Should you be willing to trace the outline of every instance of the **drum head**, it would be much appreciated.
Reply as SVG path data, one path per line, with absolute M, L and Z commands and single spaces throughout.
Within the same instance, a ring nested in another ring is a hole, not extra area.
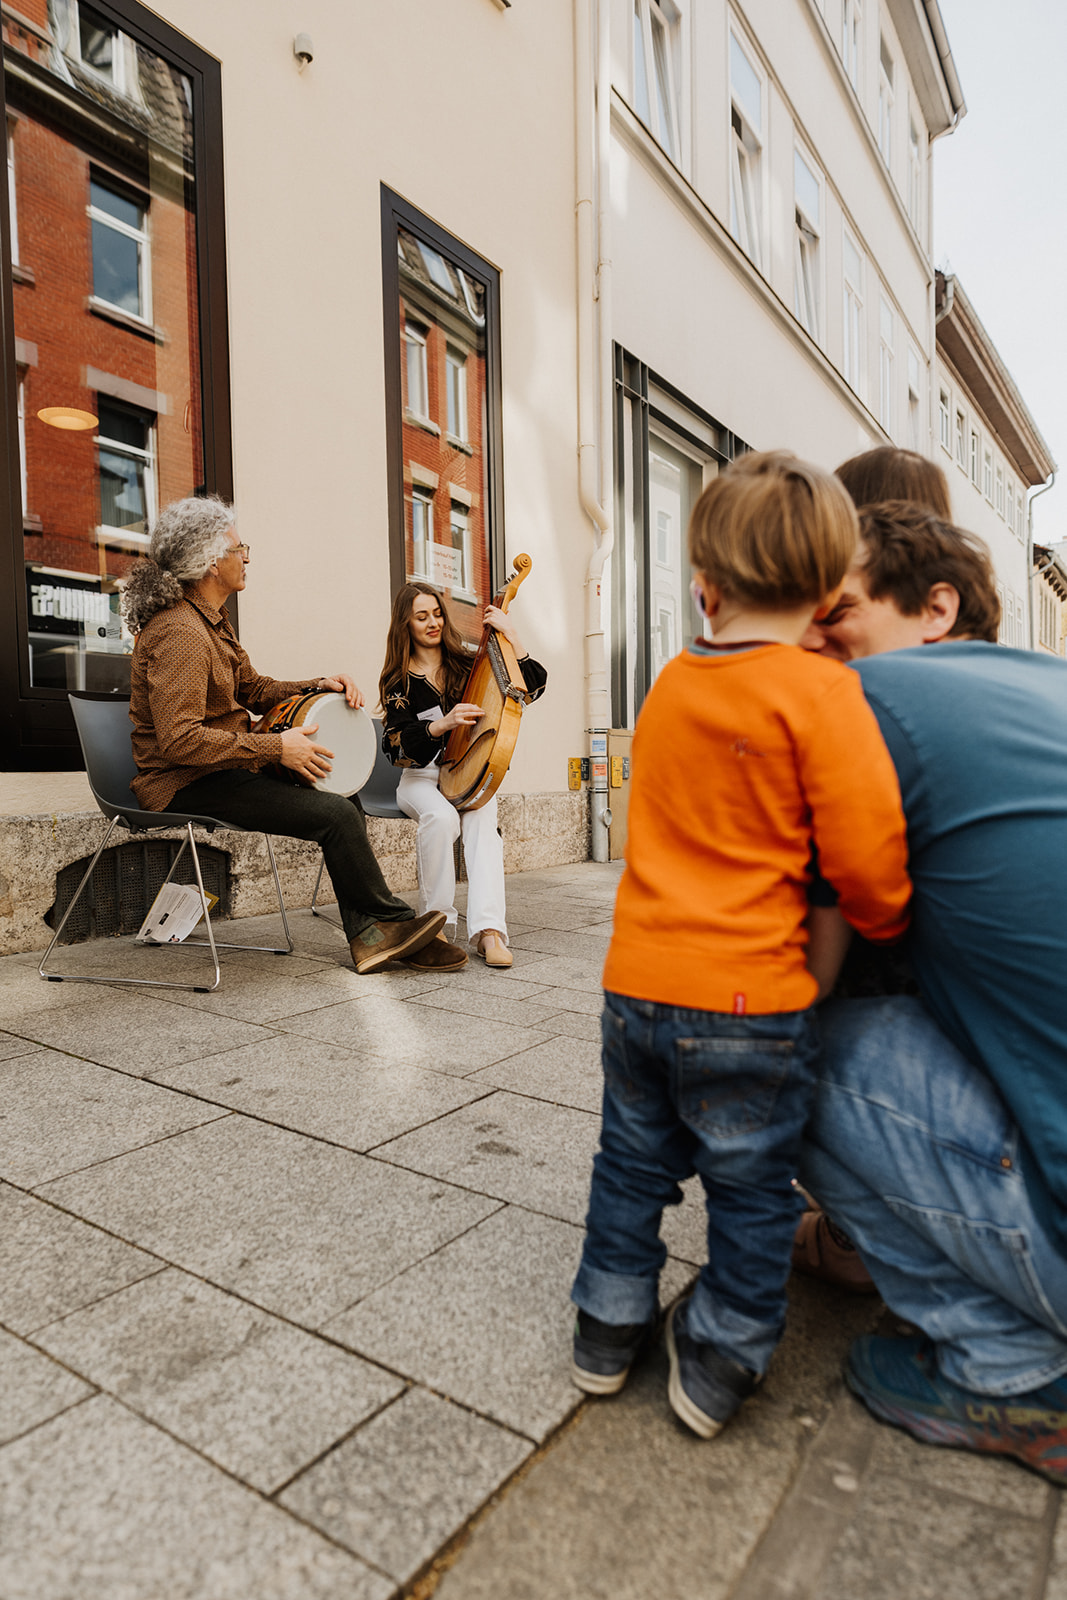
M 306 722 L 319 724 L 312 741 L 333 751 L 331 773 L 313 785 L 320 790 L 350 796 L 358 792 L 368 780 L 375 764 L 377 741 L 373 723 L 364 709 L 349 708 L 342 693 L 327 692 L 321 695 L 309 710 Z

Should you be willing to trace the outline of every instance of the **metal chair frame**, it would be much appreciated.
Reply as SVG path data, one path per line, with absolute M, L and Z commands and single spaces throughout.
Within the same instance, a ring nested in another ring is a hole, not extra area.
M 194 833 L 194 824 L 213 834 L 219 828 L 245 831 L 216 818 L 148 811 L 139 806 L 128 783 L 136 773 L 128 727 L 129 700 L 115 696 L 73 692 L 69 694 L 94 800 L 111 822 L 55 932 L 38 968 L 40 977 L 46 981 L 100 983 L 116 986 L 166 988 L 211 994 L 221 983 L 220 949 L 289 955 L 294 949 L 271 837 L 264 835 L 286 941 L 286 948 L 221 942 L 215 939 Z M 174 950 L 194 948 L 210 948 L 215 978 L 211 986 L 158 979 L 139 979 L 46 971 L 47 964 L 117 825 L 134 834 L 183 827 L 185 836 L 161 888 L 170 882 L 187 847 L 191 853 L 208 938 L 189 939 L 177 944 L 152 946 Z M 117 800 L 124 778 L 127 799 Z M 124 723 L 125 750 L 120 737 L 120 715 Z M 95 703 L 100 709 L 90 713 L 86 703 Z

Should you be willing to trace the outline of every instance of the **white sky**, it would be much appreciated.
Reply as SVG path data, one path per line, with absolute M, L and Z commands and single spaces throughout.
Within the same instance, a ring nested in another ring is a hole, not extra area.
M 1055 487 L 1034 505 L 1035 538 L 1043 544 L 1067 539 L 1067 294 L 1059 275 L 1067 266 L 1067 113 L 1064 95 L 1064 70 L 1067 65 L 1067 5 L 1055 0 L 940 0 L 940 7 L 968 110 L 957 130 L 934 143 L 934 224 L 936 265 L 955 272 L 1016 383 L 1059 469 Z

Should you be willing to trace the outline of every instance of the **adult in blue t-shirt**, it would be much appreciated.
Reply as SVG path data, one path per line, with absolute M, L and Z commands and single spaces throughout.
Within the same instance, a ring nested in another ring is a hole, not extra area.
M 860 555 L 822 632 L 827 652 L 855 662 L 898 771 L 908 828 L 914 899 L 909 954 L 922 999 L 901 996 L 833 1001 L 824 1008 L 825 1061 L 801 1179 L 855 1244 L 887 1304 L 922 1332 L 918 1337 L 860 1339 L 849 1354 L 847 1381 L 875 1414 L 931 1442 L 1015 1455 L 1057 1483 L 1067 1483 L 1067 661 L 993 644 L 999 607 L 988 557 L 978 541 L 916 508 L 892 504 L 862 513 Z

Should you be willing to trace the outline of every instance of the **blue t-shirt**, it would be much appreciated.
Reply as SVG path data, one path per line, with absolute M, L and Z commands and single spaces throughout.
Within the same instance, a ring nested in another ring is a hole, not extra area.
M 855 664 L 899 774 L 907 823 L 914 894 L 910 952 L 923 999 L 945 1033 L 994 1080 L 1017 1122 L 1030 1153 L 1023 1165 L 1031 1198 L 1045 1227 L 1067 1253 L 1067 661 L 981 642 L 950 641 L 868 657 Z

